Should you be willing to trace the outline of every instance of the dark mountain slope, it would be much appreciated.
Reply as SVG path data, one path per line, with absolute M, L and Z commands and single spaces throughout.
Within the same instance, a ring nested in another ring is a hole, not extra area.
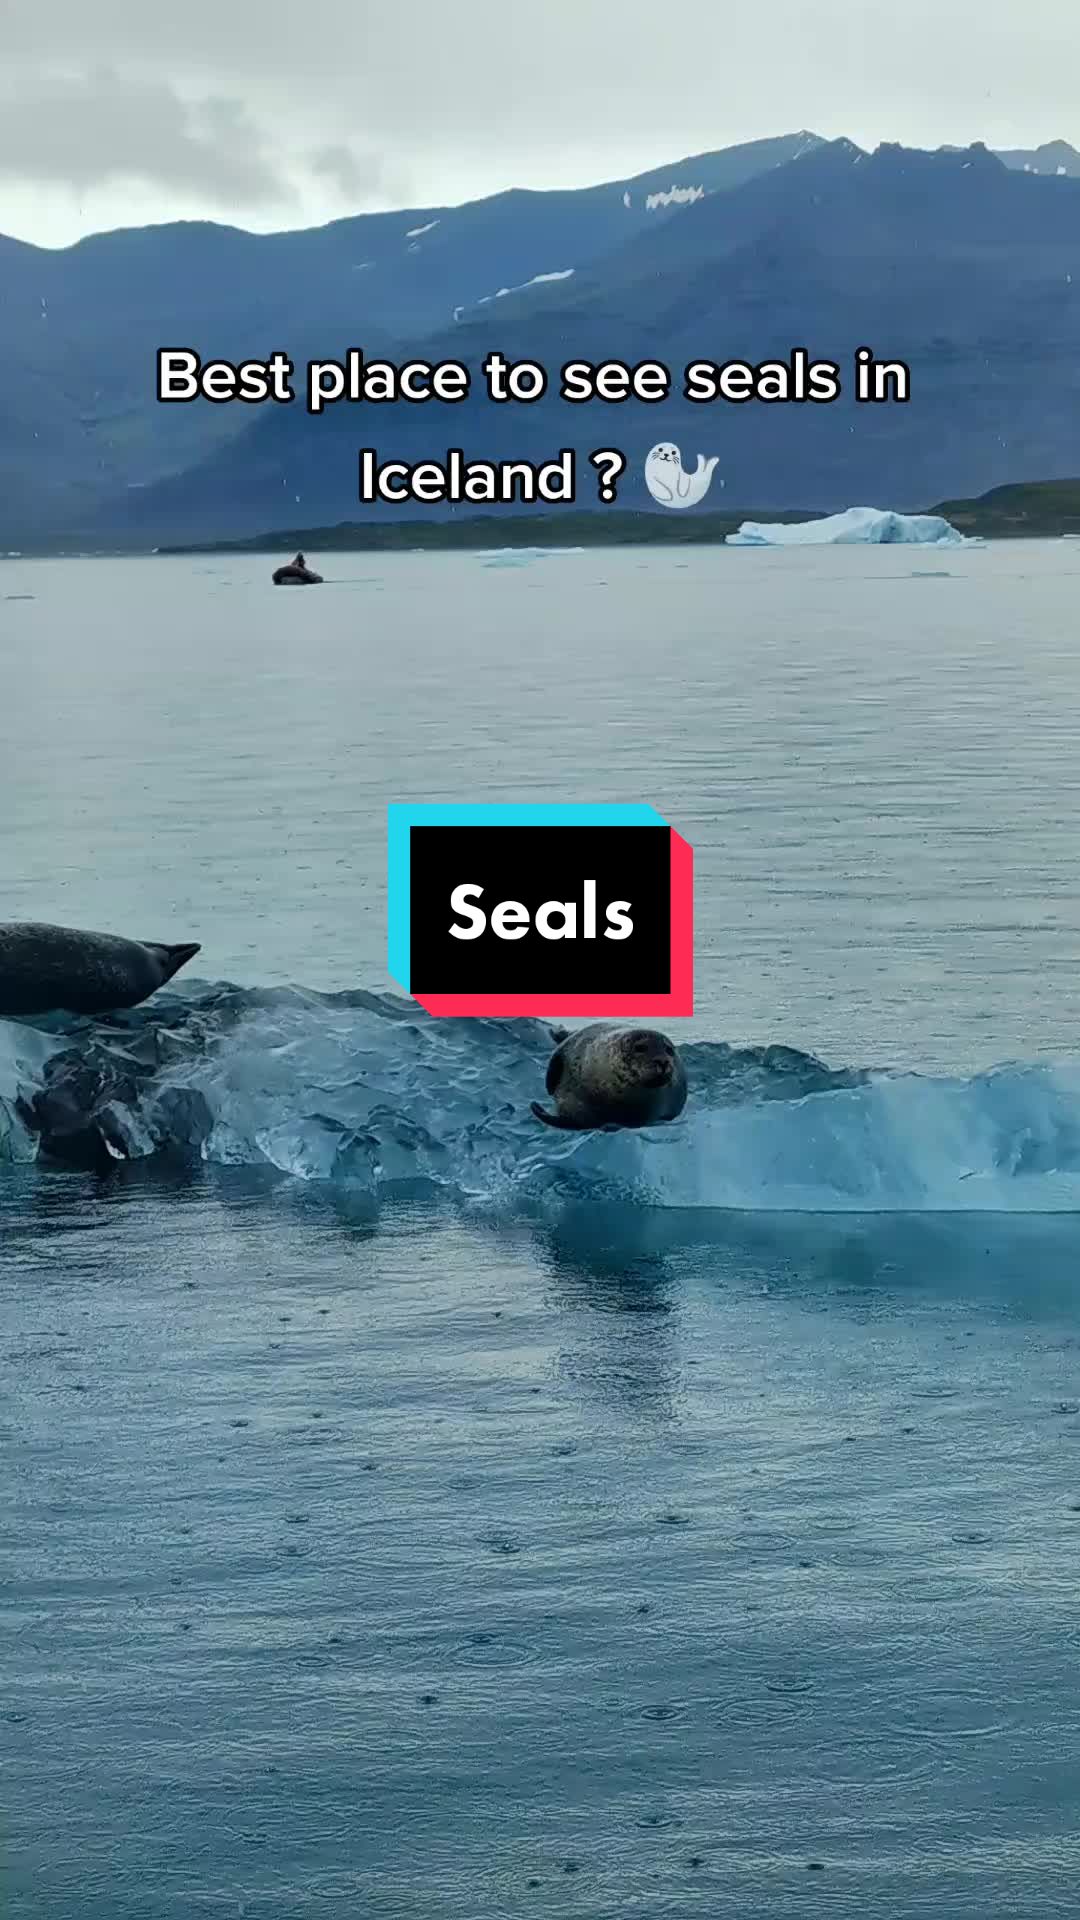
M 1080 153 L 1067 142 L 1059 140 L 1041 145 L 1033 150 L 997 150 L 998 156 L 1008 167 L 1051 175 L 1063 175 L 1080 178 Z
M 663 224 L 684 196 L 723 190 L 814 147 L 816 136 L 801 133 L 698 156 L 625 180 L 570 192 L 506 193 L 459 207 L 437 207 L 359 216 L 307 231 L 257 235 L 207 223 L 185 223 L 93 236 L 66 250 L 48 251 L 0 238 L 0 352 L 11 389 L 26 388 L 34 403 L 7 421 L 0 452 L 0 479 L 12 531 L 19 514 L 27 525 L 78 520 L 99 500 L 180 470 L 246 425 L 239 408 L 159 407 L 154 396 L 155 354 L 159 346 L 191 347 L 207 358 L 258 358 L 280 348 L 301 360 L 335 354 L 351 344 L 407 339 L 453 323 L 455 310 L 549 272 L 581 269 L 634 234 Z
M 1074 472 L 1080 412 L 1080 182 L 1010 171 L 981 147 L 954 156 L 883 148 L 869 156 L 840 141 L 734 189 L 685 207 L 580 277 L 499 302 L 497 333 L 484 310 L 424 343 L 430 357 L 462 357 L 476 367 L 490 347 L 558 369 L 565 359 L 662 358 L 676 376 L 674 396 L 662 405 L 568 406 L 552 397 L 534 406 L 493 406 L 480 396 L 460 406 L 338 406 L 316 420 L 297 407 L 261 412 L 239 440 L 183 477 L 146 495 L 126 525 L 169 537 L 241 535 L 277 525 L 421 513 L 417 506 L 365 508 L 356 498 L 357 447 L 374 444 L 383 458 L 431 459 L 457 444 L 471 457 L 543 459 L 565 446 L 619 448 L 633 465 L 618 493 L 621 505 L 649 504 L 639 473 L 645 453 L 657 440 L 674 439 L 691 467 L 698 452 L 721 456 L 709 506 L 722 508 L 721 481 L 728 497 L 769 507 L 866 503 L 901 507 L 1018 478 L 1053 478 Z M 680 398 L 680 375 L 687 360 L 785 356 L 796 345 L 841 364 L 846 392 L 829 405 L 692 404 Z M 907 405 L 855 405 L 852 358 L 862 344 L 911 367 L 912 397 Z M 584 464 L 579 503 L 595 498 L 595 478 Z

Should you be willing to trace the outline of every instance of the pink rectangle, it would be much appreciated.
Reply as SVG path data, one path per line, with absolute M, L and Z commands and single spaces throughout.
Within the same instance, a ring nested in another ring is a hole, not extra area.
M 419 1004 L 434 1017 L 532 1017 L 547 1019 L 559 1017 L 636 1018 L 651 1016 L 689 1017 L 693 1012 L 693 849 L 673 828 L 671 832 L 671 989 L 666 995 L 580 995 L 554 998 L 531 995 L 413 995 Z

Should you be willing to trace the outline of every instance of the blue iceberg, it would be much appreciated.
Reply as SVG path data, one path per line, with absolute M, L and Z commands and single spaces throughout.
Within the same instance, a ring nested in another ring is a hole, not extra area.
M 796 524 L 745 522 L 725 540 L 733 546 L 808 546 L 842 544 L 909 544 L 939 546 L 956 546 L 971 543 L 944 518 L 934 515 L 911 515 L 868 507 L 854 507 L 824 518 Z

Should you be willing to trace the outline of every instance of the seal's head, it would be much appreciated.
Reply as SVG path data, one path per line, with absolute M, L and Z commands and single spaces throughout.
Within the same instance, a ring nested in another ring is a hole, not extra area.
M 639 1086 L 657 1088 L 671 1085 L 676 1075 L 677 1059 L 675 1047 L 668 1037 L 656 1030 L 632 1029 L 619 1036 L 621 1060 L 628 1080 Z
M 687 1102 L 687 1081 L 683 1064 L 672 1041 L 656 1030 L 642 1028 L 619 1030 L 599 1023 L 568 1035 L 558 1045 L 548 1064 L 545 1085 L 557 1104 L 554 1115 L 532 1102 L 532 1112 L 548 1125 L 579 1130 L 598 1128 L 649 1127 L 678 1117 Z

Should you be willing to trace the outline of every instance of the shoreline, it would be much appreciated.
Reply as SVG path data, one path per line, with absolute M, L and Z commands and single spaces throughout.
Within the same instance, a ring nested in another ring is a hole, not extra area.
M 838 509 L 808 508 L 771 510 L 749 507 L 733 512 L 672 515 L 659 510 L 596 509 L 538 514 L 478 514 L 458 519 L 347 522 L 264 531 L 244 538 L 157 542 L 117 539 L 99 541 L 72 533 L 17 545 L 0 537 L 0 559 L 166 557 L 224 554 L 281 555 L 285 550 L 317 553 L 441 552 L 526 549 L 725 546 L 727 537 L 747 521 L 789 525 L 821 519 Z M 930 514 L 947 520 L 960 534 L 988 541 L 1080 537 L 1080 479 L 1004 485 L 977 497 L 950 499 L 925 508 L 896 510 Z
M 435 543 L 342 542 L 334 546 L 308 538 L 291 544 L 319 557 L 340 553 L 405 556 L 460 553 L 493 554 L 510 551 L 617 552 L 630 549 L 653 550 L 673 547 L 721 549 L 732 553 L 819 550 L 827 548 L 785 549 L 766 545 L 729 548 L 724 539 L 671 540 L 634 540 L 522 541 Z M 49 560 L 102 560 L 232 556 L 279 558 L 290 542 L 261 541 L 249 543 L 209 543 L 152 548 L 123 546 L 86 548 L 38 546 L 0 552 L 0 565 Z M 1031 543 L 1074 539 L 1080 541 L 1080 531 L 1030 530 L 974 532 L 965 528 L 965 535 L 986 545 Z M 849 542 L 842 545 L 918 551 L 938 551 L 934 543 L 903 542 Z

